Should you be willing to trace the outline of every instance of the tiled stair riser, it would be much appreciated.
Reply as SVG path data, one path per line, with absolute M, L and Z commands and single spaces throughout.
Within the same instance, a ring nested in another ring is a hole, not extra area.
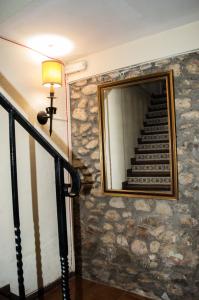
M 168 131 L 168 125 L 159 125 L 159 126 L 157 125 L 155 126 L 149 126 L 144 128 L 144 132 L 148 132 L 146 133 L 151 132 L 156 132 L 158 133 L 160 131 Z
M 147 184 L 151 185 L 149 184 L 162 185 L 166 185 L 171 184 L 171 178 L 169 177 L 132 177 L 128 178 L 129 185 L 130 184 Z
M 167 104 L 165 103 L 159 103 L 161 104 L 156 104 L 150 105 L 148 110 L 150 111 L 154 111 L 163 109 L 167 109 Z
M 167 118 L 167 110 L 160 110 L 158 111 L 153 111 L 149 112 L 146 114 L 147 118 L 160 117 L 164 116 L 165 117 L 166 116 Z
M 168 122 L 168 117 L 160 117 L 162 118 L 157 118 L 151 119 L 153 118 L 149 119 L 145 118 L 144 123 L 147 125 L 151 125 L 155 124 L 153 125 L 167 124 Z
M 142 141 L 156 141 L 167 140 L 169 139 L 169 135 L 167 134 L 153 134 L 151 135 L 143 135 L 140 137 Z
M 161 171 L 162 172 L 166 172 L 170 171 L 170 167 L 169 164 L 158 164 L 154 165 L 132 165 L 131 171 L 132 170 L 134 172 L 157 172 Z
M 155 143 L 151 144 L 139 144 L 138 148 L 136 148 L 140 151 L 151 150 L 169 150 L 169 143 Z
M 151 154 L 137 154 L 135 155 L 136 161 L 148 161 L 152 160 L 153 161 L 157 160 L 158 161 L 165 160 L 169 160 L 170 156 L 169 153 L 153 153 Z

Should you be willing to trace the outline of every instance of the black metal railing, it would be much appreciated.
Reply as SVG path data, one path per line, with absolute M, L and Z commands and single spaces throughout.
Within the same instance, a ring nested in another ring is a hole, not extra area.
M 16 249 L 17 269 L 18 277 L 19 299 L 26 299 L 24 283 L 23 262 L 21 242 L 20 219 L 19 212 L 18 189 L 17 171 L 16 148 L 15 126 L 15 122 L 18 122 L 41 146 L 54 158 L 55 164 L 56 199 L 57 207 L 58 230 L 59 244 L 59 249 L 61 265 L 62 290 L 63 298 L 65 300 L 70 300 L 69 283 L 68 251 L 67 227 L 66 218 L 66 210 L 65 197 L 74 197 L 78 195 L 80 188 L 80 179 L 77 171 L 73 168 L 69 162 L 65 160 L 55 148 L 35 129 L 13 105 L 0 93 L 0 104 L 9 114 L 9 132 L 10 150 L 11 172 L 12 197 L 13 213 L 14 222 L 15 240 Z M 71 184 L 65 183 L 64 178 L 64 169 L 70 174 L 71 180 Z

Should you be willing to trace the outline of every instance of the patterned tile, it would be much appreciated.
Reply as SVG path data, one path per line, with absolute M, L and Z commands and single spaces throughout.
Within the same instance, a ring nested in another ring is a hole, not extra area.
M 137 161 L 157 160 L 158 161 L 165 160 L 169 160 L 170 158 L 170 157 L 169 153 L 154 153 L 152 154 L 136 154 L 135 156 Z
M 170 171 L 170 165 L 168 164 L 154 164 L 156 165 L 150 164 L 152 165 L 132 165 L 132 171 L 135 172 L 166 172 Z
M 157 110 L 166 109 L 167 107 L 167 103 L 163 103 L 159 104 L 152 104 L 148 107 L 152 110 Z
M 151 135 L 141 135 L 141 140 L 144 141 L 156 141 L 167 140 L 169 139 L 169 135 L 167 134 L 153 134 Z
M 169 177 L 132 177 L 128 178 L 128 183 L 131 184 L 147 184 L 151 185 L 149 184 L 162 185 L 167 185 L 171 184 L 171 178 Z
M 152 124 L 150 125 L 154 124 L 158 124 L 156 125 L 167 123 L 168 121 L 168 117 L 162 117 L 160 118 L 147 119 L 146 117 L 145 122 L 147 124 Z
M 138 148 L 140 151 L 144 150 L 142 151 L 147 150 L 168 150 L 169 148 L 169 143 L 153 143 L 151 144 L 140 144 L 139 143 Z
M 152 117 L 157 117 L 168 116 L 167 111 L 168 110 L 161 110 L 157 111 L 151 111 L 147 113 L 147 116 L 151 118 Z
M 168 131 L 168 125 L 157 125 L 155 126 L 148 126 L 144 127 L 144 131 L 147 132 L 153 132 L 164 131 Z

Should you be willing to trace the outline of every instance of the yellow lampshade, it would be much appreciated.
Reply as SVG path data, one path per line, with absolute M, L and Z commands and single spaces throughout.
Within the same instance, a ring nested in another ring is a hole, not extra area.
M 58 87 L 62 86 L 62 64 L 59 62 L 55 60 L 48 60 L 42 62 L 42 84 L 47 87 L 50 87 L 52 84 L 54 87 Z

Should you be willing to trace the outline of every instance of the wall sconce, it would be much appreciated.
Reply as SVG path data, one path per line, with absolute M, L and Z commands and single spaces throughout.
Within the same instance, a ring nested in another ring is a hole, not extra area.
M 54 88 L 61 87 L 62 85 L 62 63 L 56 60 L 48 60 L 42 62 L 42 84 L 47 87 L 50 87 L 50 95 L 46 98 L 50 99 L 50 106 L 46 107 L 46 111 L 40 111 L 37 116 L 37 119 L 40 124 L 43 125 L 47 123 L 48 119 L 50 120 L 50 126 L 49 131 L 51 136 L 52 132 L 52 127 L 53 115 L 56 114 L 57 108 L 53 106 L 53 100 L 57 97 L 53 96 L 55 95 Z

